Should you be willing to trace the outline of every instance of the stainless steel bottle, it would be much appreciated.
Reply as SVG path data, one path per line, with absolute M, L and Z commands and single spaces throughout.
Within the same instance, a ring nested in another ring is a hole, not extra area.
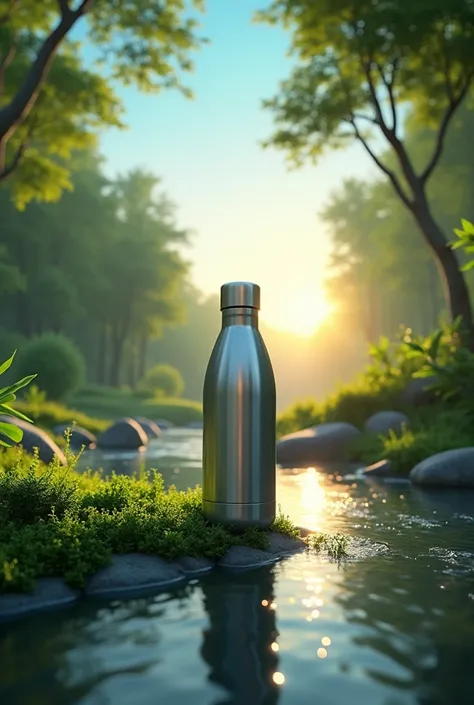
M 275 483 L 276 479 L 275 458 L 276 395 L 274 375 L 270 359 L 258 327 L 258 312 L 260 308 L 260 287 L 250 282 L 232 282 L 221 286 L 222 328 L 211 355 L 205 377 L 203 401 L 204 422 L 203 439 L 203 512 L 208 519 L 241 528 L 251 526 L 268 527 L 275 519 Z

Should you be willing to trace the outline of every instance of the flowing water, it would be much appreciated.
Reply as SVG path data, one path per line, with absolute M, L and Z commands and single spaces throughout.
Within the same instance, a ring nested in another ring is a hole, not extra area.
M 298 524 L 330 532 L 339 531 L 368 539 L 368 547 L 353 560 L 338 564 L 316 556 L 298 555 L 269 568 L 237 574 L 217 571 L 182 588 L 138 598 L 108 601 L 84 601 L 63 610 L 33 615 L 0 626 L 0 703 L 10 705 L 260 705 L 473 705 L 474 681 L 470 669 L 474 663 L 474 493 L 424 492 L 405 483 L 369 484 L 338 475 L 330 476 L 312 468 L 306 470 L 278 472 L 278 501 Z M 167 483 L 181 488 L 201 482 L 201 433 L 175 430 L 151 444 L 147 454 L 114 457 L 91 452 L 83 461 L 94 466 L 130 473 L 143 463 L 162 472 Z

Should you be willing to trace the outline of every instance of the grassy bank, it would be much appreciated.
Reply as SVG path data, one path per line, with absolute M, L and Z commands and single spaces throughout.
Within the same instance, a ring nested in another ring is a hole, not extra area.
M 474 354 L 460 345 L 460 333 L 453 325 L 436 331 L 430 336 L 413 340 L 405 335 L 401 342 L 391 343 L 384 339 L 376 346 L 371 347 L 371 361 L 364 372 L 351 384 L 342 387 L 330 397 L 321 401 L 309 400 L 296 404 L 280 416 L 277 423 L 277 434 L 280 436 L 323 423 L 334 422 L 350 422 L 364 433 L 347 451 L 346 459 L 369 465 L 383 459 L 390 460 L 393 472 L 406 476 L 417 463 L 440 452 L 474 445 Z M 366 433 L 363 428 L 366 421 L 373 413 L 389 410 L 405 412 L 410 422 L 397 436 L 394 432 L 379 436 Z M 403 402 L 403 392 L 414 377 L 429 375 L 437 377 L 434 401 L 428 406 L 416 407 Z
M 128 390 L 109 388 L 91 385 L 78 392 L 71 400 L 71 406 L 88 416 L 111 420 L 125 416 L 144 416 L 152 419 L 163 418 L 177 425 L 185 425 L 190 422 L 202 420 L 202 406 L 197 402 L 185 399 L 159 398 L 151 399 L 141 397 Z
M 207 557 L 218 560 L 232 545 L 245 545 L 263 549 L 268 545 L 268 533 L 252 528 L 240 535 L 235 535 L 222 526 L 210 525 L 205 521 L 201 509 L 201 490 L 197 488 L 182 492 L 172 489 L 165 492 L 161 476 L 155 472 L 143 473 L 138 477 L 114 475 L 106 479 L 92 473 L 78 474 L 75 470 L 77 458 L 67 451 L 68 464 L 66 468 L 53 463 L 47 467 L 33 460 L 17 448 L 0 452 L 0 591 L 30 591 L 38 577 L 64 577 L 71 586 L 81 588 L 88 577 L 101 567 L 107 565 L 113 553 L 139 552 L 158 555 L 167 559 L 183 556 Z M 321 536 L 314 545 L 336 556 L 344 554 L 344 539 Z M 298 532 L 289 519 L 279 514 L 272 529 L 287 535 L 298 536 Z

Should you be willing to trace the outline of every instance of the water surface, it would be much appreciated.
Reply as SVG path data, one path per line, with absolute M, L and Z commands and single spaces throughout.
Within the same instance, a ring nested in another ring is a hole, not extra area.
M 353 482 L 342 475 L 330 476 L 313 468 L 297 471 L 278 471 L 278 500 L 295 521 L 310 528 L 362 536 L 388 549 L 363 551 L 357 559 L 343 564 L 301 554 L 270 568 L 239 574 L 218 571 L 183 588 L 127 600 L 85 601 L 64 610 L 35 615 L 0 626 L 0 704 L 13 705 L 274 705 L 471 705 L 474 701 L 471 667 L 474 662 L 474 493 L 422 492 L 405 483 L 374 485 Z M 149 446 L 148 453 L 117 458 L 96 454 L 83 459 L 92 465 L 131 473 L 142 464 L 162 470 L 166 483 L 180 488 L 201 482 L 201 431 L 173 431 Z

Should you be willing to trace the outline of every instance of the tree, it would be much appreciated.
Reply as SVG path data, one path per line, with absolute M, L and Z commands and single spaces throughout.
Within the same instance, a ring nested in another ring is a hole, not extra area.
M 73 192 L 64 192 L 58 203 L 31 203 L 20 213 L 11 201 L 8 186 L 0 191 L 0 209 L 6 218 L 2 223 L 2 239 L 5 250 L 4 286 L 10 276 L 9 292 L 4 289 L 4 304 L 0 310 L 0 325 L 10 332 L 18 331 L 25 340 L 48 332 L 64 333 L 78 345 L 88 361 L 89 378 L 100 382 L 117 384 L 124 379 L 124 368 L 128 363 L 134 382 L 142 376 L 148 341 L 161 333 L 164 326 L 180 320 L 182 306 L 178 295 L 187 271 L 187 266 L 177 249 L 187 243 L 188 232 L 177 227 L 174 207 L 165 194 L 155 192 L 160 179 L 138 170 L 114 181 L 107 180 L 101 172 L 101 160 L 92 152 L 82 151 L 71 160 Z M 15 286 L 16 278 L 22 287 Z
M 314 163 L 326 148 L 342 148 L 355 139 L 361 144 L 377 167 L 386 175 L 398 197 L 413 218 L 432 252 L 440 269 L 452 318 L 461 317 L 474 342 L 472 311 L 467 286 L 456 259 L 439 224 L 433 214 L 427 195 L 427 186 L 440 160 L 449 128 L 458 110 L 470 91 L 474 77 L 474 53 L 471 48 L 474 25 L 474 3 L 470 0 L 417 0 L 411 3 L 396 0 L 375 3 L 369 0 L 275 0 L 270 8 L 259 15 L 259 19 L 292 29 L 292 48 L 299 60 L 290 77 L 281 84 L 280 93 L 265 104 L 274 114 L 278 129 L 266 144 L 285 150 L 293 164 L 299 165 L 308 160 Z M 403 139 L 402 109 L 412 106 L 418 117 L 435 128 L 435 139 L 428 159 L 421 167 L 414 162 Z M 390 168 L 378 154 L 371 139 L 375 136 L 380 137 L 396 159 L 397 170 Z
M 190 53 L 202 43 L 196 34 L 197 20 L 186 16 L 185 4 L 180 0 L 125 0 L 111 3 L 107 0 L 0 0 L 0 182 L 16 173 L 14 194 L 21 207 L 34 196 L 56 201 L 62 190 L 70 187 L 68 166 L 64 161 L 73 149 L 91 145 L 98 128 L 107 125 L 120 126 L 120 105 L 110 86 L 118 81 L 126 85 L 134 84 L 143 90 L 154 91 L 175 86 L 189 94 L 180 81 L 182 72 L 191 70 Z M 86 69 L 80 57 L 80 43 L 71 41 L 70 33 L 83 22 L 87 22 L 88 38 L 98 57 L 98 64 L 106 68 L 107 76 Z M 203 10 L 203 0 L 191 0 L 194 7 Z
M 179 319 L 181 311 L 176 295 L 187 271 L 187 266 L 175 249 L 176 245 L 187 244 L 189 232 L 178 228 L 175 222 L 174 206 L 164 194 L 155 195 L 154 192 L 160 181 L 155 175 L 139 170 L 134 170 L 118 178 L 113 186 L 113 194 L 116 198 L 118 223 L 115 230 L 115 237 L 110 238 L 103 253 L 103 269 L 108 285 L 108 291 L 103 298 L 105 321 L 110 333 L 111 364 L 110 383 L 118 385 L 126 340 L 130 342 L 134 353 L 137 345 L 145 348 L 151 334 L 159 335 L 163 324 L 172 323 Z M 133 384 L 138 380 L 143 364 L 133 375 Z M 147 350 L 141 350 L 140 358 L 144 360 Z

